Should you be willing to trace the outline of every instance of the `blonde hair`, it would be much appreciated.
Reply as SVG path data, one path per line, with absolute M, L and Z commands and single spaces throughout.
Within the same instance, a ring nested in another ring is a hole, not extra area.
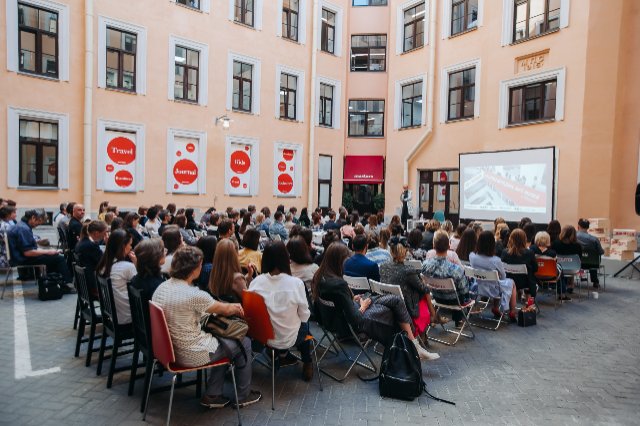
M 508 225 L 504 222 L 501 222 L 497 224 L 495 230 L 495 237 L 496 241 L 500 240 L 501 239 L 500 235 L 502 230 L 505 229 L 509 229 Z
M 241 273 L 242 271 L 235 245 L 231 239 L 222 239 L 217 245 L 213 260 L 213 265 L 211 275 L 210 273 L 209 288 L 210 292 L 215 296 L 228 295 L 233 294 L 233 283 L 235 273 Z
M 392 244 L 388 247 L 390 247 L 390 253 L 394 263 L 400 263 L 400 264 L 404 263 L 405 257 L 406 259 L 407 250 L 403 244 L 399 243 L 395 244 Z
M 545 231 L 540 231 L 535 235 L 535 239 L 534 242 L 536 246 L 541 247 L 549 247 L 551 243 L 551 239 L 549 234 Z

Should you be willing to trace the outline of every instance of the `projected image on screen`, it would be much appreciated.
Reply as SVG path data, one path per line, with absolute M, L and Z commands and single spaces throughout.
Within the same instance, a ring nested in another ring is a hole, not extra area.
M 466 154 L 460 154 L 461 204 L 460 215 L 464 218 L 472 218 L 492 220 L 496 217 L 501 216 L 508 220 L 517 221 L 524 216 L 529 216 L 537 223 L 548 222 L 552 217 L 553 185 L 553 165 L 554 157 L 553 148 L 544 149 Z

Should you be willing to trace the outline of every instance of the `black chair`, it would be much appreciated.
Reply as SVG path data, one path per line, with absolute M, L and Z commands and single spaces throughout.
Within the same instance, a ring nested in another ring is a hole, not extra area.
M 581 265 L 582 269 L 589 272 L 590 275 L 591 270 L 596 270 L 597 275 L 600 275 L 600 270 L 602 270 L 603 281 L 603 285 L 602 290 L 606 292 L 606 271 L 604 266 L 601 261 L 601 255 L 595 250 L 583 246 L 582 254 L 581 259 Z
M 126 355 L 132 353 L 132 349 L 120 352 L 121 347 L 133 345 L 134 332 L 132 324 L 119 325 L 117 317 L 117 312 L 110 279 L 96 275 L 103 327 L 97 370 L 97 375 L 100 375 L 102 371 L 102 365 L 105 358 L 105 349 L 107 349 L 107 337 L 111 337 L 113 340 L 111 355 L 107 358 L 110 358 L 110 364 L 107 383 L 107 388 L 111 388 L 114 372 L 129 370 L 130 366 L 116 368 L 116 361 L 118 356 Z M 133 361 L 137 363 L 137 359 Z
M 80 264 L 79 261 L 79 256 L 74 252 L 70 254 L 73 260 L 71 272 L 73 273 L 74 283 L 78 296 L 75 313 L 74 319 L 73 330 L 77 330 L 81 314 L 81 302 L 80 295 L 78 290 L 78 286 L 77 279 L 75 273 L 75 266 Z M 88 274 L 93 275 L 94 274 L 92 270 Z
M 97 312 L 97 308 L 94 304 L 99 301 L 90 291 L 91 286 L 88 281 L 95 282 L 95 274 L 87 268 L 81 266 L 75 265 L 74 270 L 75 281 L 78 293 L 79 320 L 75 352 L 75 357 L 79 357 L 81 343 L 87 343 L 87 353 L 85 366 L 89 367 L 91 363 L 92 353 L 100 350 L 100 348 L 93 348 L 93 341 L 103 338 L 101 334 L 96 335 L 96 326 L 102 323 L 102 318 Z M 89 336 L 84 338 L 86 325 L 90 325 L 90 329 Z

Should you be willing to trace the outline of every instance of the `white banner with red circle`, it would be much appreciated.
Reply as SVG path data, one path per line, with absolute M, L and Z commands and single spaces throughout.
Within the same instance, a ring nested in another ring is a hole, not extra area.
M 294 197 L 301 195 L 302 177 L 302 145 L 283 143 L 276 143 L 274 147 L 274 195 L 281 197 Z
M 204 194 L 206 189 L 206 133 L 173 129 L 169 129 L 167 142 L 167 192 L 179 194 Z
M 258 172 L 258 140 L 253 138 L 227 136 L 226 144 L 225 179 L 225 192 L 229 195 L 246 196 L 257 195 L 258 191 L 258 184 L 257 180 Z
M 136 142 L 137 134 L 112 131 L 107 131 L 106 136 L 105 151 L 102 155 L 106 154 L 106 162 L 105 167 L 100 172 L 104 174 L 103 185 L 104 191 L 113 191 L 136 192 L 136 161 L 138 148 Z

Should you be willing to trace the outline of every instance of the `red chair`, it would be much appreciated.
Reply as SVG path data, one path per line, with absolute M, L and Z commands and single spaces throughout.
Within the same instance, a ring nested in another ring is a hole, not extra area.
M 242 296 L 242 304 L 248 326 L 247 336 L 259 342 L 271 351 L 272 389 L 272 410 L 275 409 L 275 360 L 276 358 L 275 349 L 268 346 L 267 342 L 275 337 L 269 313 L 263 297 L 255 292 L 244 290 Z M 322 386 L 319 369 L 317 373 L 320 383 L 320 388 L 322 391 Z M 313 336 L 307 336 L 305 340 L 311 340 L 313 344 Z M 314 354 L 316 354 L 316 368 L 318 368 L 317 357 L 314 346 Z
M 227 358 L 212 362 L 208 364 L 196 367 L 188 367 L 182 366 L 176 363 L 172 342 L 165 316 L 161 307 L 150 300 L 149 306 L 153 352 L 155 357 L 151 371 L 154 371 L 157 362 L 160 362 L 168 372 L 173 374 L 167 419 L 166 425 L 170 424 L 171 411 L 173 396 L 177 375 L 180 374 L 216 367 L 223 367 L 228 366 L 231 373 L 236 401 L 238 401 L 234 367 L 234 364 Z M 151 384 L 150 382 L 147 392 L 143 421 L 145 420 L 148 407 Z M 237 414 L 239 423 L 241 426 L 241 419 L 238 405 L 236 405 Z
M 536 260 L 538 264 L 538 269 L 535 276 L 542 288 L 546 283 L 548 291 L 551 292 L 550 285 L 559 286 L 560 274 L 558 267 L 557 260 L 554 258 L 546 256 L 536 256 Z M 557 309 L 557 296 L 555 288 L 552 294 L 554 301 L 554 309 Z

